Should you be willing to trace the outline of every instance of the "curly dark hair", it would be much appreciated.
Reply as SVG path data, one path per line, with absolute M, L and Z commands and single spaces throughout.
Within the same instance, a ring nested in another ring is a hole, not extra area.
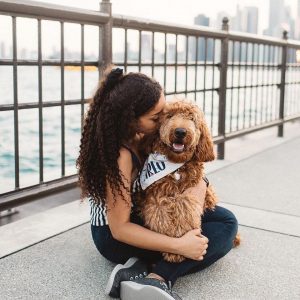
M 121 176 L 125 179 L 119 167 L 117 162 L 122 141 L 126 141 L 131 139 L 137 134 L 137 124 L 138 118 L 153 109 L 160 97 L 163 89 L 157 81 L 139 72 L 131 72 L 127 74 L 123 74 L 123 70 L 119 68 L 113 69 L 114 65 L 109 65 L 103 72 L 94 96 L 90 99 L 89 108 L 85 115 L 83 129 L 81 138 L 79 155 L 76 161 L 76 167 L 78 170 L 78 184 L 81 190 L 80 202 L 83 202 L 85 197 L 91 197 L 98 204 L 101 202 L 106 204 L 106 179 L 112 188 L 113 195 L 115 204 L 116 198 L 116 191 L 126 203 L 126 201 L 120 189 L 121 184 L 130 195 L 130 190 L 126 187 L 121 179 Z

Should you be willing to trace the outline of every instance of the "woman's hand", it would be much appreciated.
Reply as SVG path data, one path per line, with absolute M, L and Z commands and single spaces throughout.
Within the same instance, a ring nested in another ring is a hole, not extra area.
M 200 233 L 200 229 L 194 229 L 189 231 L 181 237 L 178 240 L 177 254 L 179 254 L 191 259 L 200 261 L 203 260 L 203 256 L 207 253 L 206 249 L 208 248 L 208 239 Z
M 178 253 L 188 258 L 196 260 L 202 260 L 204 255 L 206 254 L 206 250 L 208 246 L 208 239 L 200 233 L 200 229 L 194 229 L 189 231 L 184 235 L 182 237 L 178 238 L 179 246 L 177 247 Z M 194 187 L 189 188 L 185 190 L 183 194 L 191 194 L 199 199 L 199 204 L 203 209 L 204 204 L 207 186 L 205 182 L 202 177 L 198 184 Z

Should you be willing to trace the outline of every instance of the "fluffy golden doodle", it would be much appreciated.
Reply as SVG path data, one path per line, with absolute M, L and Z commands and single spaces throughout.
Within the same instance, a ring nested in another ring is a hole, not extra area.
M 170 161 L 174 163 L 185 163 L 179 169 L 161 178 L 153 183 L 144 190 L 140 189 L 137 195 L 137 210 L 139 214 L 143 219 L 146 227 L 154 231 L 174 237 L 180 237 L 190 230 L 199 228 L 201 232 L 201 217 L 206 209 L 214 210 L 216 203 L 218 202 L 217 197 L 211 185 L 208 186 L 205 198 L 204 204 L 197 198 L 189 194 L 182 194 L 187 188 L 195 186 L 204 175 L 204 162 L 213 161 L 216 157 L 213 147 L 213 143 L 211 135 L 205 121 L 204 115 L 197 105 L 186 99 L 182 100 L 177 99 L 172 101 L 168 101 L 160 117 L 160 127 L 158 132 L 150 137 L 148 136 L 142 139 L 140 146 L 141 155 L 145 157 L 150 153 L 159 153 L 163 155 Z M 169 253 L 162 253 L 165 260 L 172 262 L 180 262 L 186 258 L 180 255 Z M 234 241 L 234 246 L 239 245 L 240 239 L 239 233 Z

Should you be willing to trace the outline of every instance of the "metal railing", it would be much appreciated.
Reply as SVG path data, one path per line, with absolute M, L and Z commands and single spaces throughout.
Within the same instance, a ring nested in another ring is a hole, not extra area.
M 1 194 L 0 211 L 17 206 L 62 189 L 73 188 L 76 184 L 78 175 L 65 176 L 65 106 L 81 106 L 81 124 L 77 126 L 82 129 L 85 105 L 89 102 L 84 93 L 85 76 L 84 67 L 93 66 L 98 68 L 98 81 L 101 76 L 101 70 L 108 64 L 113 63 L 124 68 L 125 72 L 136 71 L 147 73 L 160 81 L 165 90 L 166 98 L 175 96 L 192 98 L 204 111 L 218 149 L 218 159 L 224 159 L 226 141 L 246 134 L 274 126 L 278 126 L 278 136 L 283 136 L 284 123 L 300 118 L 300 63 L 295 60 L 300 51 L 300 42 L 288 40 L 286 31 L 281 39 L 229 31 L 228 19 L 224 18 L 221 31 L 201 26 L 185 26 L 111 14 L 111 2 L 103 0 L 100 4 L 101 12 L 91 11 L 30 1 L 0 1 L 0 15 L 11 16 L 13 52 L 12 60 L 0 58 L 0 66 L 13 66 L 13 104 L 0 104 L 0 114 L 5 111 L 13 111 L 14 121 L 14 151 L 15 189 Z M 39 183 L 25 188 L 20 187 L 19 146 L 19 129 L 18 114 L 19 110 L 34 109 L 38 109 L 39 155 Z M 44 161 L 43 110 L 48 107 L 59 107 L 61 112 L 60 125 L 61 137 L 57 141 L 61 146 L 61 176 L 54 180 L 44 182 Z M 19 17 L 35 19 L 37 23 L 38 39 L 38 60 L 24 60 L 17 58 L 17 44 L 16 21 Z M 38 66 L 38 102 L 18 103 L 18 66 Z M 42 25 L 45 20 L 57 21 L 60 25 L 60 59 L 55 61 L 42 59 Z M 43 83 L 42 68 L 46 66 L 59 66 L 61 73 L 61 100 L 43 101 L 42 87 Z M 81 60 L 66 60 L 64 53 L 64 27 L 66 23 L 80 24 Z M 64 70 L 66 66 L 79 66 L 81 74 L 80 78 L 81 94 L 80 99 L 65 100 Z M 86 61 L 84 53 L 85 25 L 95 26 L 99 32 L 98 59 L 94 61 Z M 121 44 L 121 52 L 116 50 Z

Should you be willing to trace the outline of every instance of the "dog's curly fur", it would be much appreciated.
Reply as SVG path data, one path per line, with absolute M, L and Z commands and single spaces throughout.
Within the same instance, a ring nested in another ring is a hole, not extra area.
M 172 101 L 168 101 L 160 117 L 160 127 L 158 132 L 150 137 L 148 136 L 141 140 L 140 149 L 142 156 L 155 152 L 166 155 L 170 161 L 177 163 L 186 162 L 176 172 L 180 174 L 180 180 L 176 179 L 174 172 L 160 179 L 152 184 L 144 191 L 139 191 L 137 199 L 137 209 L 140 215 L 144 220 L 145 226 L 154 231 L 174 237 L 180 237 L 190 230 L 199 228 L 201 232 L 201 217 L 206 209 L 213 210 L 218 201 L 217 197 L 211 185 L 208 186 L 203 208 L 199 199 L 191 195 L 182 193 L 188 188 L 195 186 L 201 180 L 204 175 L 204 162 L 211 161 L 216 158 L 213 147 L 212 137 L 204 119 L 204 115 L 197 105 L 186 99 L 182 100 L 177 99 Z M 172 146 L 177 139 L 175 132 L 175 128 L 184 128 L 186 131 L 186 135 L 181 141 L 185 149 L 181 152 L 175 152 Z M 169 253 L 162 253 L 165 260 L 172 262 L 180 262 L 186 258 L 180 255 Z M 234 241 L 234 246 L 238 246 L 240 239 L 238 234 Z

